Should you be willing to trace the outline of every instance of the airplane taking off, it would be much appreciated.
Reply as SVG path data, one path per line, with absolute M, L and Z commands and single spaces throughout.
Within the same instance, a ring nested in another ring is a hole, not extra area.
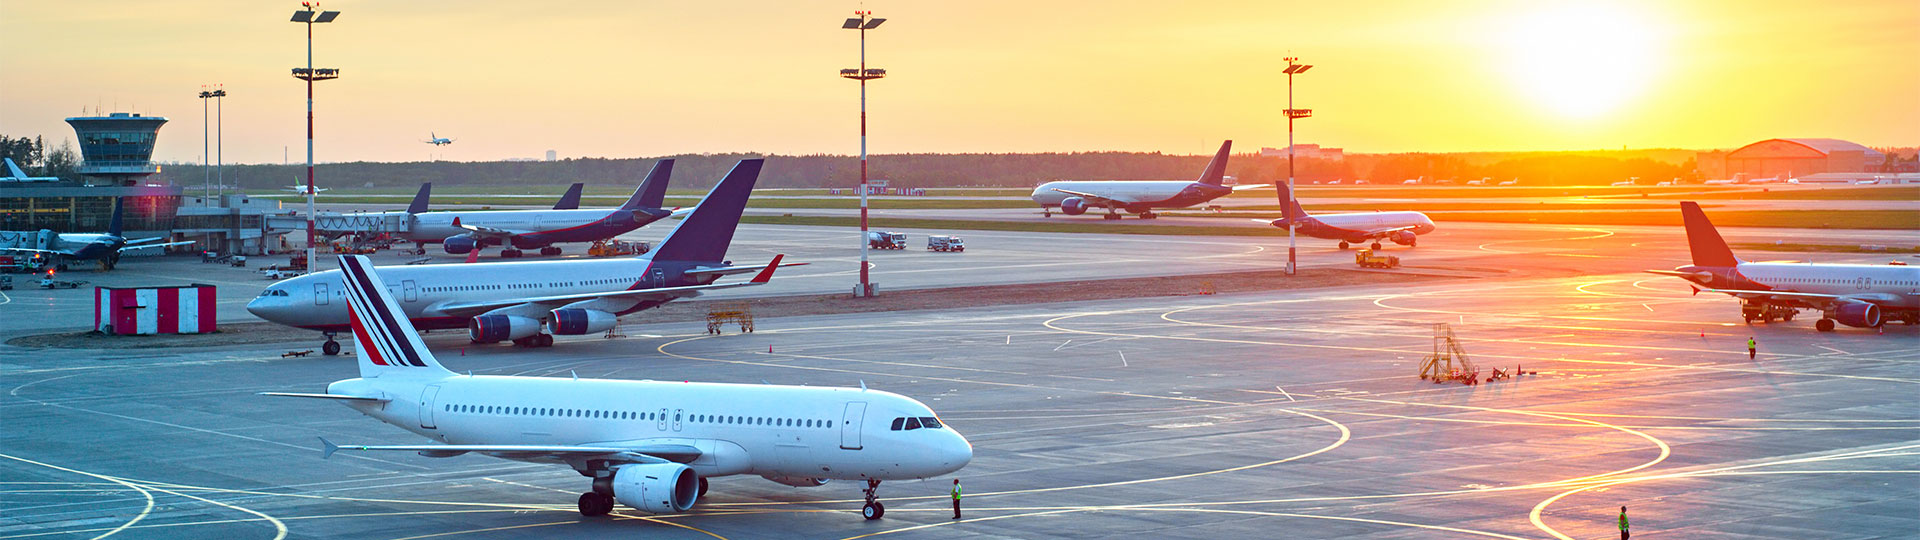
M 1409 211 L 1383 212 L 1368 212 L 1310 215 L 1303 210 L 1296 199 L 1287 200 L 1285 190 L 1281 189 L 1280 197 L 1287 216 L 1269 221 L 1256 219 L 1255 222 L 1267 222 L 1278 228 L 1287 228 L 1294 215 L 1300 217 L 1295 229 L 1297 233 L 1317 238 L 1339 240 L 1339 249 L 1346 249 L 1353 243 L 1371 242 L 1371 249 L 1378 250 L 1383 247 L 1379 240 L 1386 239 L 1401 245 L 1412 247 L 1416 245 L 1418 235 L 1430 233 L 1437 229 L 1435 225 L 1424 213 Z
M 1081 215 L 1094 208 L 1106 208 L 1104 219 L 1121 219 L 1120 210 L 1138 214 L 1141 219 L 1155 219 L 1154 208 L 1183 208 L 1207 202 L 1239 190 L 1270 187 L 1263 184 L 1224 186 L 1223 181 L 1232 141 L 1226 140 L 1196 181 L 1060 181 L 1048 182 L 1036 187 L 1030 198 L 1042 206 L 1044 216 L 1051 217 L 1054 207 L 1068 215 Z
M 268 396 L 333 400 L 373 418 L 440 442 L 408 445 L 337 445 L 321 437 L 324 459 L 339 451 L 403 451 L 439 459 L 473 453 L 525 462 L 564 464 L 591 479 L 590 490 L 578 497 L 578 510 L 585 516 L 607 515 L 618 503 L 651 514 L 689 511 L 707 490 L 709 477 L 751 473 L 788 486 L 817 487 L 835 479 L 866 482 L 863 516 L 872 521 L 885 513 L 876 493 L 881 481 L 925 479 L 957 471 L 970 462 L 973 448 L 963 436 L 943 424 L 926 404 L 906 396 L 864 388 L 643 381 L 522 376 L 458 375 L 444 368 L 427 348 L 381 276 L 365 257 L 346 255 L 339 261 L 361 377 L 332 382 L 323 394 L 264 392 Z
M 196 243 L 191 241 L 152 243 L 164 237 L 129 239 L 122 236 L 123 199 L 115 198 L 107 233 L 58 233 L 45 229 L 37 231 L 0 231 L 0 253 L 22 253 L 52 259 L 47 263 L 63 269 L 70 260 L 96 260 L 101 270 L 113 270 L 122 254 L 132 251 Z
M 441 243 L 445 252 L 456 255 L 493 245 L 512 246 L 502 251 L 502 258 L 518 258 L 524 249 L 540 249 L 541 255 L 558 255 L 562 250 L 552 244 L 562 243 L 591 242 L 615 237 L 675 214 L 662 208 L 673 163 L 670 158 L 658 161 L 638 188 L 624 204 L 614 209 L 585 209 L 466 211 L 415 212 L 403 237 L 416 244 Z M 577 196 L 570 191 L 562 204 L 571 196 L 577 204 Z
M 481 267 L 466 265 L 407 265 L 378 268 L 387 283 L 397 284 L 401 307 L 414 325 L 423 329 L 466 329 L 477 344 L 510 341 L 524 347 L 551 347 L 554 335 L 583 335 L 607 331 L 617 325 L 617 317 L 709 291 L 767 283 L 781 256 L 768 265 L 734 266 L 724 258 L 761 167 L 763 159 L 741 160 L 654 250 L 639 257 L 491 263 Z M 322 353 L 333 356 L 341 350 L 333 336 L 350 328 L 350 313 L 342 301 L 345 284 L 339 271 L 330 270 L 276 282 L 247 304 L 248 311 L 270 322 L 324 332 L 327 337 Z M 714 284 L 720 276 L 760 272 L 751 282 Z
M 455 141 L 455 139 L 447 138 L 440 138 L 434 133 L 430 132 L 430 138 L 422 141 L 422 142 L 438 146 L 443 146 L 451 144 Z
M 1911 325 L 1920 324 L 1920 268 L 1897 263 L 1888 265 L 1745 262 L 1736 257 L 1696 202 L 1686 201 L 1680 203 L 1693 263 L 1668 270 L 1647 270 L 1651 273 L 1683 278 L 1695 285 L 1694 291 L 1724 293 L 1740 299 L 1745 320 L 1768 322 L 1777 317 L 1790 322 L 1798 309 L 1818 309 L 1824 316 L 1814 324 L 1818 331 L 1831 332 L 1837 323 L 1860 328 L 1878 328 L 1891 319 Z

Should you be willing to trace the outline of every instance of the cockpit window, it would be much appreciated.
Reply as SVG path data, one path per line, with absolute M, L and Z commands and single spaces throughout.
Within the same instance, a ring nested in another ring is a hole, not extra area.
M 269 296 L 281 297 L 288 296 L 288 293 L 282 289 L 268 289 L 263 291 L 257 296 L 262 297 L 271 297 Z
M 917 418 L 913 417 L 906 417 L 904 430 L 911 430 L 920 429 L 921 425 Z
M 893 419 L 890 430 L 894 431 L 902 430 L 905 418 L 900 418 L 896 417 L 898 418 Z
M 941 423 L 936 417 L 920 417 L 919 420 L 923 427 L 931 429 L 936 429 L 942 427 Z
M 892 431 L 912 430 L 924 428 L 931 429 L 937 429 L 942 427 L 942 423 L 935 417 L 898 417 L 892 420 L 891 427 Z

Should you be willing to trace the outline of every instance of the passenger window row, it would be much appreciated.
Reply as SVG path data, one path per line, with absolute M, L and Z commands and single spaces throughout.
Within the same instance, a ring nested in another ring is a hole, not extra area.
M 658 421 L 667 419 L 664 413 L 655 412 L 615 411 L 561 408 L 540 408 L 484 405 L 447 404 L 442 407 L 447 412 L 460 413 L 550 417 L 612 419 Z M 758 417 L 724 415 L 691 414 L 685 416 L 687 422 L 712 424 L 812 428 L 834 428 L 833 421 L 817 419 Z
M 933 429 L 937 429 L 942 427 L 941 422 L 935 417 L 898 417 L 892 420 L 890 430 L 894 431 L 911 430 L 924 428 Z
M 534 288 L 543 286 L 550 287 L 568 287 L 586 284 L 592 285 L 601 284 L 631 283 L 637 282 L 639 278 L 620 278 L 618 279 L 607 279 L 577 282 L 564 282 L 530 283 L 495 285 L 463 285 L 428 287 L 423 290 L 427 292 L 445 292 Z

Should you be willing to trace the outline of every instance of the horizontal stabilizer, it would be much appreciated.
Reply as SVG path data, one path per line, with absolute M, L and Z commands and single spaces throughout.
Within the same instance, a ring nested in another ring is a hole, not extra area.
M 380 398 L 335 394 L 294 393 L 272 392 L 261 392 L 256 395 L 279 397 L 290 397 L 320 399 L 326 399 L 346 401 L 375 402 L 386 402 L 391 400 Z

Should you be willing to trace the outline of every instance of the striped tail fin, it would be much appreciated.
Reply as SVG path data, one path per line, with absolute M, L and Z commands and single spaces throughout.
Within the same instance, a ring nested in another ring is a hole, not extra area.
M 340 265 L 349 307 L 350 320 L 361 376 L 367 378 L 386 376 L 444 376 L 453 374 L 439 364 L 425 345 L 417 332 L 376 272 L 371 262 L 365 256 L 341 255 Z

